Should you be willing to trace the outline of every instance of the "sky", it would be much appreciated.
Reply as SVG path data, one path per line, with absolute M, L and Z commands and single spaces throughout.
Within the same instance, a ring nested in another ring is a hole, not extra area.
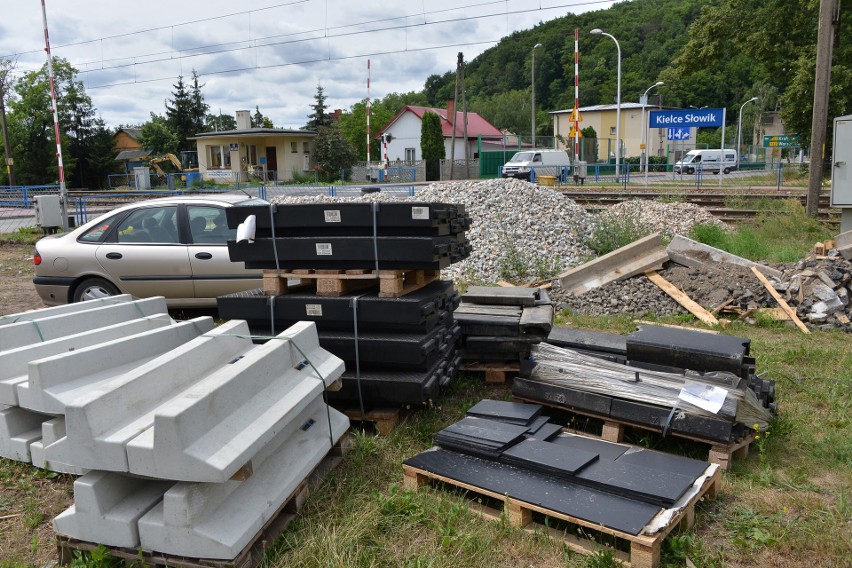
M 210 112 L 234 115 L 235 111 L 260 109 L 279 128 L 301 128 L 307 123 L 318 85 L 323 86 L 328 111 L 347 109 L 367 96 L 368 58 L 370 62 L 370 96 L 375 99 L 393 92 L 421 91 L 428 76 L 454 70 L 458 51 L 462 51 L 467 62 L 512 33 L 568 14 L 609 8 L 614 2 L 595 0 L 402 0 L 370 2 L 355 0 L 278 0 L 231 2 L 219 0 L 151 0 L 135 3 L 120 3 L 113 0 L 44 0 L 52 55 L 67 59 L 75 68 L 97 110 L 108 126 L 137 125 L 147 121 L 151 112 L 162 113 L 179 74 L 186 80 L 196 69 Z M 16 74 L 39 69 L 45 62 L 44 27 L 40 0 L 4 0 L 0 20 L 0 57 L 14 60 Z

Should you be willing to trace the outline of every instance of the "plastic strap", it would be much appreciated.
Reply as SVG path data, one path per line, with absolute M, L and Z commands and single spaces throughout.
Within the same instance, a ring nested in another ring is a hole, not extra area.
M 358 299 L 364 294 L 353 297 L 350 303 L 353 313 L 353 331 L 354 339 L 355 361 L 356 383 L 360 410 L 362 419 L 366 419 L 366 415 L 362 392 L 361 385 L 359 345 L 357 307 Z
M 373 201 L 371 205 L 372 215 L 373 242 L 375 265 L 376 277 L 379 277 L 379 261 L 378 256 L 377 233 L 377 213 L 379 206 L 378 202 Z
M 275 329 L 274 306 L 274 296 L 270 295 L 268 298 L 269 313 L 270 327 L 270 332 L 272 336 L 275 336 Z
M 275 261 L 276 271 L 280 273 L 280 264 L 276 240 L 275 228 L 274 209 L 275 205 L 270 202 L 269 207 L 271 226 L 271 234 Z M 280 277 L 280 274 L 275 275 Z
M 45 340 L 43 335 L 38 324 L 36 320 L 30 320 L 31 322 L 34 326 L 39 336 L 41 342 L 44 342 Z
M 671 424 L 671 422 L 677 410 L 677 406 L 673 406 L 663 426 L 662 432 L 662 436 L 666 438 L 666 436 Z

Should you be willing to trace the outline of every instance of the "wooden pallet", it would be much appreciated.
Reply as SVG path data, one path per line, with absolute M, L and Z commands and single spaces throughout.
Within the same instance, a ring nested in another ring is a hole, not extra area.
M 541 532 L 564 542 L 567 547 L 582 554 L 595 554 L 602 549 L 601 545 L 592 540 L 561 531 L 533 521 L 534 513 L 578 526 L 580 534 L 591 533 L 609 536 L 622 546 L 613 550 L 617 559 L 635 568 L 657 568 L 660 563 L 661 544 L 675 528 L 687 529 L 694 524 L 696 503 L 703 498 L 715 498 L 721 487 L 721 468 L 711 464 L 706 471 L 707 477 L 699 490 L 679 512 L 675 513 L 663 529 L 652 535 L 635 535 L 612 529 L 530 503 L 509 498 L 503 495 L 404 464 L 404 488 L 417 491 L 420 487 L 436 482 L 448 485 L 465 491 L 472 510 L 486 519 L 500 521 L 507 519 L 510 525 L 532 532 Z M 502 502 L 502 510 L 486 505 L 490 502 Z M 628 552 L 619 548 L 629 548 Z
M 314 269 L 279 271 L 273 269 L 263 271 L 263 291 L 268 295 L 284 294 L 291 291 L 314 290 L 317 296 L 338 296 L 361 289 L 379 285 L 379 297 L 394 298 L 402 296 L 419 289 L 440 278 L 440 270 L 365 270 L 361 269 L 349 270 L 320 270 Z M 298 279 L 298 284 L 289 284 L 289 279 Z
M 399 422 L 400 413 L 400 409 L 381 408 L 373 409 L 362 414 L 360 409 L 354 408 L 350 408 L 343 411 L 352 422 L 368 422 L 374 425 L 376 432 L 379 436 L 387 436 L 395 429 Z
M 350 433 L 346 433 L 312 472 L 302 482 L 272 517 L 238 555 L 233 560 L 224 560 L 182 557 L 141 549 L 132 549 L 104 546 L 112 558 L 124 560 L 133 565 L 157 566 L 177 568 L 252 568 L 260 564 L 267 548 L 271 546 L 303 509 L 311 492 L 317 488 L 331 471 L 340 463 L 351 447 L 354 441 Z M 58 564 L 65 565 L 72 563 L 75 551 L 90 552 L 100 549 L 103 545 L 57 535 Z
M 493 384 L 505 384 L 510 377 L 517 376 L 520 370 L 520 365 L 516 362 L 491 363 L 471 362 L 462 365 L 459 369 L 460 371 L 475 372 L 480 372 L 484 373 L 484 379 L 486 383 Z
M 707 462 L 719 465 L 724 470 L 728 470 L 733 459 L 744 459 L 748 454 L 749 445 L 754 441 L 754 432 L 749 432 L 741 439 L 728 444 L 722 444 L 716 441 L 704 439 L 696 436 L 678 432 L 668 432 L 669 436 L 685 439 L 705 444 L 710 446 Z M 610 417 L 597 414 L 593 412 L 576 409 L 569 409 L 558 406 L 553 407 L 568 413 L 586 416 L 604 421 L 599 437 L 610 442 L 622 443 L 626 429 L 635 428 L 660 433 L 660 428 L 655 426 L 624 422 L 615 420 Z M 515 400 L 535 404 L 546 404 L 541 401 L 514 396 Z M 579 433 L 590 435 L 585 431 Z

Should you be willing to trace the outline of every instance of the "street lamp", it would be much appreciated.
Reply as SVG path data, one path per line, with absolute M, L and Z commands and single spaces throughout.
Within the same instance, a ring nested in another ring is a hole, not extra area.
M 642 128 L 642 160 L 644 163 L 645 183 L 647 186 L 648 180 L 648 155 L 646 145 L 646 137 L 648 129 L 645 123 L 645 108 L 647 104 L 648 96 L 649 92 L 656 87 L 664 85 L 664 81 L 658 81 L 647 89 L 642 96 L 640 100 L 642 107 L 642 122 L 641 120 Z
M 594 35 L 603 35 L 609 37 L 615 42 L 617 49 L 617 85 L 616 108 L 616 159 L 615 163 L 616 181 L 619 177 L 620 153 L 620 122 L 621 100 L 621 53 L 620 44 L 614 36 L 599 29 L 595 28 L 589 32 Z
M 744 106 L 749 103 L 758 100 L 758 97 L 755 96 L 742 104 L 739 110 L 738 124 L 737 137 L 737 169 L 739 169 L 740 157 L 740 153 L 742 145 L 742 111 Z
M 542 43 L 536 43 L 532 49 L 532 65 L 531 63 L 532 71 L 531 83 L 532 89 L 532 114 L 531 118 L 532 132 L 532 146 L 534 150 L 536 146 L 536 127 L 535 104 L 535 49 L 542 47 Z

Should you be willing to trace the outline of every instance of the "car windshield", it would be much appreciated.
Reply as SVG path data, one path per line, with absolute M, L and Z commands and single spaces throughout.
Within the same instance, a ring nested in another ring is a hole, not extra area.
M 529 162 L 533 160 L 534 152 L 517 152 L 511 159 L 508 163 Z

